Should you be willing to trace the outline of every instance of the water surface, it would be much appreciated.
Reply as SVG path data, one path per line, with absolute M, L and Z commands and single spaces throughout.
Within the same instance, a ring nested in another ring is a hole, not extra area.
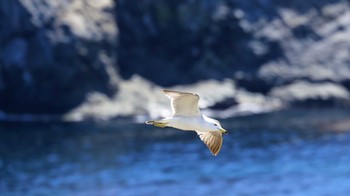
M 0 195 L 348 195 L 350 191 L 350 132 L 325 129 L 326 124 L 350 116 L 347 111 L 324 113 L 313 112 L 312 117 L 304 118 L 302 110 L 276 113 L 222 120 L 223 125 L 231 133 L 224 138 L 222 150 L 217 157 L 212 156 L 209 151 L 194 133 L 182 132 L 170 128 L 162 129 L 135 123 L 128 119 L 99 123 L 86 122 L 82 123 L 3 123 L 0 127 Z

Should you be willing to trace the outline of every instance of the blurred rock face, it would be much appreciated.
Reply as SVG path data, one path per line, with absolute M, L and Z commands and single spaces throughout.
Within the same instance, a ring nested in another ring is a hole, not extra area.
M 181 1 L 183 2 L 162 0 L 160 1 L 144 1 L 136 6 L 132 1 L 123 0 L 118 2 L 118 25 L 122 30 L 120 34 L 120 49 L 118 58 L 120 63 L 120 73 L 126 78 L 130 77 L 132 74 L 137 73 L 147 78 L 156 83 L 167 86 L 189 83 L 204 79 L 222 79 L 225 77 L 232 77 L 236 71 L 243 70 L 250 74 L 255 73 L 258 67 L 269 54 L 279 50 L 270 50 L 260 56 L 254 55 L 254 51 L 248 48 L 247 44 L 252 38 L 251 33 L 245 31 L 240 26 L 239 19 L 234 13 L 236 6 L 234 2 L 230 1 Z
M 115 63 L 115 50 L 117 30 L 114 18 L 114 2 L 110 0 L 99 1 L 95 0 L 83 1 L 76 0 L 70 1 L 57 1 L 43 0 L 21 1 L 16 0 L 0 2 L 0 13 L 1 17 L 0 28 L 0 109 L 11 112 L 46 113 L 61 113 L 67 111 L 81 102 L 87 92 L 94 90 L 109 94 L 115 91 L 114 76 L 111 70 Z
M 300 0 L 286 1 L 273 0 L 267 1 L 241 1 L 235 0 L 203 1 L 189 0 L 185 1 L 147 0 L 138 2 L 127 0 L 81 0 L 64 1 L 34 0 L 29 1 L 15 0 L 0 3 L 0 97 L 0 108 L 5 111 L 17 113 L 63 113 L 79 105 L 90 92 L 98 92 L 110 98 L 116 97 L 117 89 L 120 84 L 118 74 L 127 79 L 136 74 L 158 85 L 169 86 L 191 84 L 201 80 L 230 78 L 235 80 L 236 87 L 242 89 L 247 95 L 251 92 L 284 102 L 291 105 L 313 102 L 317 104 L 327 103 L 340 104 L 349 104 L 350 74 L 350 7 L 347 0 L 334 0 L 304 1 Z M 148 108 L 137 108 L 140 112 Z M 130 110 L 130 114 L 138 112 Z M 133 104 L 126 102 L 122 104 Z
M 297 0 L 285 2 L 276 0 L 264 1 L 240 1 L 232 0 L 210 1 L 181 1 L 183 2 L 161 0 L 157 1 L 148 0 L 143 2 L 136 7 L 132 1 L 120 0 L 118 8 L 118 24 L 122 30 L 120 36 L 120 46 L 123 50 L 119 54 L 122 75 L 127 77 L 136 72 L 158 83 L 165 85 L 175 85 L 180 83 L 175 77 L 186 71 L 180 82 L 192 82 L 200 79 L 230 77 L 236 78 L 242 86 L 250 90 L 264 92 L 268 91 L 271 87 L 288 83 L 297 79 L 304 79 L 317 82 L 322 81 L 344 82 L 350 80 L 349 52 L 350 48 L 350 23 L 349 2 L 340 0 L 332 1 L 327 0 L 315 1 L 307 1 Z M 161 78 L 160 74 L 154 73 L 154 69 L 163 69 L 165 76 Z
M 180 2 L 163 0 L 157 1 L 152 0 L 144 1 L 136 7 L 132 1 L 120 0 L 118 6 L 118 24 L 121 30 L 120 35 L 120 46 L 122 50 L 118 53 L 120 72 L 123 77 L 127 78 L 136 73 L 141 75 L 156 83 L 166 86 L 176 85 L 180 83 L 190 83 L 203 79 L 221 79 L 226 77 L 235 79 L 237 86 L 252 92 L 256 92 L 271 96 L 275 96 L 288 104 L 310 102 L 317 104 L 327 103 L 342 104 L 345 96 L 348 103 L 347 92 L 350 88 L 350 21 L 349 2 L 344 0 L 328 1 L 330 0 L 312 1 L 293 0 L 288 2 L 275 0 L 265 1 L 242 1 L 232 0 L 210 1 L 184 1 Z M 298 94 L 304 94 L 294 99 L 281 96 L 281 92 L 289 92 L 290 87 L 299 87 L 299 85 L 289 85 L 295 82 L 304 84 Z M 317 90 L 312 93 L 307 89 L 313 89 L 317 85 Z M 324 94 L 321 89 L 325 89 L 327 96 L 320 96 Z M 338 93 L 340 88 L 343 93 Z

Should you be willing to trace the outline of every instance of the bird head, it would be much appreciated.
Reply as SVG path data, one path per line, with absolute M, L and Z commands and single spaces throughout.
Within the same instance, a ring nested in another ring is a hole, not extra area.
M 228 134 L 228 131 L 221 127 L 220 123 L 215 123 L 213 124 L 216 129 L 216 130 L 220 131 L 223 135 Z
M 204 116 L 204 118 L 210 125 L 210 130 L 220 131 L 223 135 L 226 134 L 228 134 L 228 131 L 223 128 L 222 127 L 219 121 L 208 117 Z

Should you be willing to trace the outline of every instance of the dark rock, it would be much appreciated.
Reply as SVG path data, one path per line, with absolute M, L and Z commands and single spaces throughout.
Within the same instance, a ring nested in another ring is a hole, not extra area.
M 114 81 L 116 76 L 112 72 L 116 57 L 116 35 L 117 31 L 114 19 L 114 2 L 109 0 L 101 1 L 88 0 L 83 2 L 77 1 L 70 1 L 54 2 L 45 0 L 25 1 L 12 0 L 0 2 L 0 80 L 0 107 L 2 111 L 13 113 L 63 113 L 80 104 L 88 92 L 97 91 L 112 96 L 116 90 Z
M 222 100 L 221 100 L 213 105 L 211 105 L 211 106 L 207 108 L 209 109 L 214 110 L 224 110 L 229 108 L 232 107 L 236 106 L 238 103 L 235 99 L 231 97 L 232 98 L 226 98 Z
M 180 3 L 176 1 L 146 1 L 141 3 L 137 6 L 131 1 L 123 0 L 118 2 L 118 25 L 122 30 L 120 33 L 120 41 L 119 45 L 120 49 L 118 56 L 121 76 L 127 78 L 136 73 L 158 84 L 168 86 L 187 83 L 192 83 L 204 79 L 221 79 L 224 77 L 232 77 L 233 70 L 245 70 L 253 73 L 261 57 L 251 58 L 254 54 L 246 44 L 251 39 L 251 35 L 245 32 L 239 25 L 239 19 L 231 13 L 235 8 L 235 4 L 231 1 L 203 1 L 197 2 L 191 1 L 187 1 Z M 162 70 L 158 72 L 154 70 Z

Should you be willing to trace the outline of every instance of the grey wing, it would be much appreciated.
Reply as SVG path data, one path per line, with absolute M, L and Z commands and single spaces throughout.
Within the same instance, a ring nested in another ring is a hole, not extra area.
M 217 131 L 213 132 L 201 132 L 197 131 L 197 133 L 202 141 L 204 142 L 214 156 L 216 156 L 219 152 L 221 149 L 222 144 L 223 140 L 222 135 L 221 133 Z
M 201 115 L 201 113 L 198 106 L 199 96 L 196 94 L 184 92 L 168 90 L 163 90 L 164 94 L 171 99 L 171 104 L 173 112 L 173 116 L 197 116 Z

